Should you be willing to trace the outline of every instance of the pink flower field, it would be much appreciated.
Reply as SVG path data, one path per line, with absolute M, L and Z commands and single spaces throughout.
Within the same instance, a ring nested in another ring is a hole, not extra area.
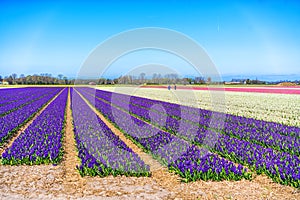
M 265 93 L 284 94 L 300 94 L 300 87 L 298 86 L 294 86 L 284 87 L 280 86 L 280 87 L 275 86 L 255 87 L 232 87 L 216 88 L 210 87 L 210 88 L 203 86 L 196 86 L 192 87 L 182 86 L 177 86 L 177 89 L 180 90 L 184 89 L 185 90 L 216 90 L 214 91 L 222 90 L 232 92 L 246 92 Z M 148 88 L 166 88 L 167 90 L 167 86 L 143 86 L 141 87 Z M 172 89 L 174 89 L 174 86 L 172 86 Z

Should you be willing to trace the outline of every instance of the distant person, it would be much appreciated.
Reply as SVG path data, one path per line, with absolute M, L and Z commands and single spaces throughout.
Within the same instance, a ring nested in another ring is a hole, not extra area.
M 170 84 L 169 86 L 168 84 L 168 90 L 172 89 L 171 88 Z
M 176 85 L 174 83 L 174 90 L 176 90 Z

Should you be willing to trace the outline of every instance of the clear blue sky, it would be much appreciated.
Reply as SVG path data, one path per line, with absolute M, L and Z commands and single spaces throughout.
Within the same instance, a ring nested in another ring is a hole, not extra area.
M 0 75 L 4 76 L 13 73 L 22 74 L 30 74 L 46 72 L 55 75 L 61 73 L 70 77 L 75 77 L 81 65 L 90 52 L 100 43 L 109 37 L 123 31 L 136 28 L 147 27 L 159 27 L 173 29 L 189 36 L 199 43 L 208 53 L 222 74 L 300 74 L 300 1 L 227 1 L 183 1 L 109 1 L 105 2 L 87 1 L 66 1 L 62 2 L 38 1 L 13 1 L 1 1 L 0 6 Z M 116 66 L 110 73 L 117 75 L 121 70 Z M 145 55 L 153 55 L 154 62 L 159 56 L 154 53 L 146 52 Z M 193 71 L 183 71 L 182 73 L 191 74 Z M 168 65 L 176 64 L 175 60 Z

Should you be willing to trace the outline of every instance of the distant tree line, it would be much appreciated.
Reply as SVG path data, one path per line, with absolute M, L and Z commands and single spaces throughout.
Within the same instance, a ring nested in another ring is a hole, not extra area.
M 162 75 L 158 73 L 154 73 L 151 77 L 147 77 L 145 73 L 141 73 L 139 76 L 129 75 L 121 76 L 116 80 L 114 80 L 115 83 L 117 81 L 118 84 L 145 84 L 150 85 L 169 84 L 204 84 L 212 80 L 208 77 L 206 81 L 204 77 L 186 78 L 180 78 L 177 74 L 173 73 L 164 75 Z
M 154 73 L 151 77 L 147 77 L 145 73 L 141 73 L 141 74 L 137 76 L 133 75 L 127 75 L 121 76 L 117 78 L 112 79 L 108 78 L 90 79 L 82 79 L 70 80 L 71 85 L 72 84 L 87 85 L 85 84 L 92 85 L 112 85 L 116 84 L 133 85 L 138 85 L 145 84 L 149 85 L 170 84 L 205 84 L 210 82 L 212 78 L 208 77 L 206 81 L 204 77 L 188 78 L 181 78 L 176 74 L 167 74 L 163 76 L 164 75 Z
M 107 78 L 91 79 L 69 79 L 65 76 L 61 74 L 55 77 L 48 73 L 29 75 L 25 76 L 24 74 L 19 75 L 19 76 L 15 73 L 12 74 L 3 78 L 0 74 L 0 82 L 6 82 L 11 85 L 60 85 L 81 84 L 98 85 L 121 84 L 150 84 L 148 85 L 155 84 L 204 84 L 210 82 L 211 78 L 208 77 L 205 81 L 204 77 L 188 78 L 181 78 L 176 74 L 170 74 L 162 75 L 158 73 L 154 73 L 151 77 L 147 77 L 145 73 L 142 73 L 137 76 L 131 75 L 125 75 L 118 78 L 111 79 Z
M 55 77 L 48 73 L 43 73 L 39 75 L 35 74 L 26 76 L 22 74 L 18 76 L 15 72 L 12 74 L 3 78 L 0 74 L 0 83 L 6 82 L 11 85 L 72 85 L 76 84 L 89 85 L 96 85 L 125 84 L 138 85 L 145 84 L 149 85 L 170 84 L 216 84 L 214 83 L 223 84 L 275 84 L 281 82 L 269 82 L 257 80 L 243 79 L 233 79 L 229 82 L 214 82 L 211 77 L 200 77 L 186 78 L 188 77 L 180 78 L 176 73 L 163 75 L 155 73 L 150 76 L 146 76 L 145 72 L 138 75 L 125 75 L 118 78 L 111 79 L 107 78 L 91 79 L 69 79 L 65 76 L 61 74 Z M 300 80 L 294 80 L 293 83 L 300 84 Z M 290 80 L 285 82 L 291 82 Z
M 225 82 L 225 84 L 242 84 L 251 85 L 253 84 L 258 85 L 262 84 L 260 85 L 269 84 L 278 84 L 283 82 L 294 83 L 299 85 L 300 84 L 300 80 L 293 80 L 295 81 L 288 80 L 272 81 L 263 81 L 256 79 L 250 80 L 252 79 L 233 79 L 229 82 Z
M 3 78 L 0 74 L 0 82 L 8 82 L 8 84 L 13 85 L 61 85 L 65 84 L 68 85 L 74 83 L 74 80 L 67 80 L 69 79 L 65 76 L 61 74 L 60 73 L 57 77 L 53 77 L 51 74 L 45 73 L 43 73 L 39 75 L 35 74 L 34 75 L 30 75 L 24 76 L 26 75 L 22 74 L 19 76 L 15 73 L 14 73 L 10 75 Z

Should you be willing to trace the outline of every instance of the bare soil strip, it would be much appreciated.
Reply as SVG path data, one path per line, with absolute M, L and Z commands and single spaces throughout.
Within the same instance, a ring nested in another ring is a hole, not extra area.
M 64 89 L 61 91 L 50 100 L 40 111 L 35 114 L 33 118 L 24 125 L 21 127 L 19 129 L 8 141 L 8 142 L 3 144 L 0 148 L 0 155 L 2 155 L 6 149 L 8 149 L 19 136 L 20 134 L 26 130 L 29 126 L 50 104 L 66 89 Z
M 74 136 L 74 134 L 72 122 L 71 99 L 70 94 L 70 88 L 69 90 L 67 104 L 66 116 L 66 120 L 65 133 L 63 147 L 64 145 L 64 155 L 62 163 L 63 169 L 63 180 L 64 190 L 67 194 L 71 195 L 76 193 L 80 193 L 83 197 L 83 190 L 86 184 L 86 180 L 82 179 L 79 173 L 76 169 L 76 165 L 80 165 L 79 159 L 77 155 L 76 146 L 75 147 L 76 142 Z

